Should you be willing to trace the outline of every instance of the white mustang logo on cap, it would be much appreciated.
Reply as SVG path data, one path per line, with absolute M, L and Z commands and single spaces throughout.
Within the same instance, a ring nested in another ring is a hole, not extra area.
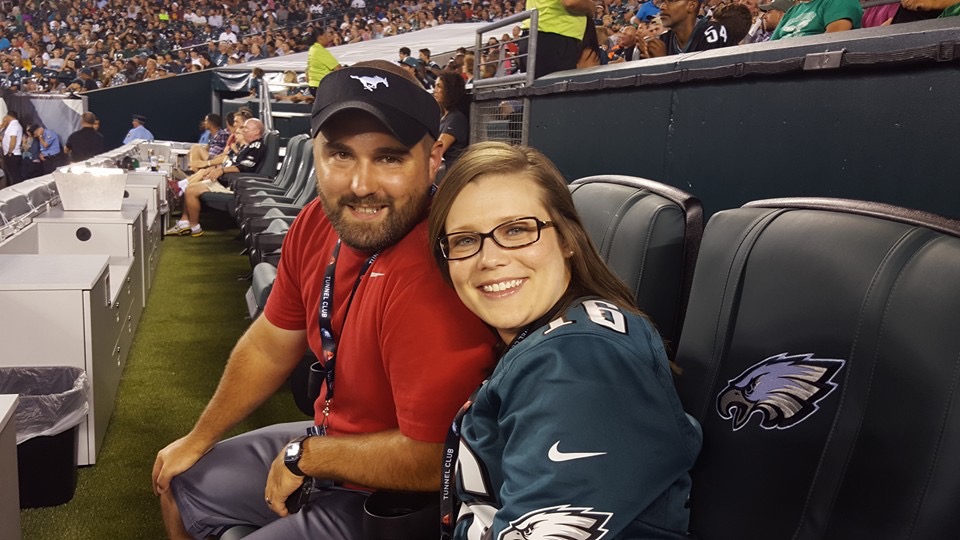
M 373 92 L 381 83 L 387 88 L 389 85 L 388 80 L 382 76 L 351 76 L 352 79 L 355 79 L 361 82 L 365 90 Z

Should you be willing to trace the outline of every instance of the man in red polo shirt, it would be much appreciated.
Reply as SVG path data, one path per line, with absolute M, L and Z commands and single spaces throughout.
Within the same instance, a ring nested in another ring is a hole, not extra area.
M 492 368 L 494 335 L 460 303 L 433 263 L 424 221 L 442 148 L 437 142 L 441 114 L 435 101 L 421 86 L 391 62 L 373 61 L 331 73 L 323 79 L 313 108 L 312 126 L 319 198 L 304 208 L 287 235 L 275 285 L 263 314 L 237 343 L 216 392 L 192 431 L 159 452 L 153 471 L 154 490 L 160 495 L 165 524 L 171 538 L 205 538 L 238 523 L 260 527 L 259 538 L 361 538 L 364 503 L 370 492 L 381 489 L 419 491 L 439 490 L 443 441 L 456 411 Z M 327 376 L 315 405 L 315 421 L 270 426 L 217 443 L 225 433 L 282 386 L 308 346 L 323 360 Z M 286 501 L 308 477 L 323 485 L 296 514 L 290 516 Z

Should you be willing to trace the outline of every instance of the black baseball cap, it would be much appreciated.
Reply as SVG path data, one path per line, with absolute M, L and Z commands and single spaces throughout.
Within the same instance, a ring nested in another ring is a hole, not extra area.
M 379 68 L 363 66 L 340 69 L 325 76 L 318 87 L 312 113 L 311 134 L 314 138 L 326 122 L 337 113 L 347 110 L 362 110 L 375 116 L 402 144 L 413 147 L 428 133 L 435 139 L 439 137 L 440 109 L 435 99 L 419 84 L 399 74 Z

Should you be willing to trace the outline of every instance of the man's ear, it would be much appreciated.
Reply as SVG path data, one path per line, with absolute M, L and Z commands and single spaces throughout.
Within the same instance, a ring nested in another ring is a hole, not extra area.
M 442 163 L 443 151 L 443 145 L 439 140 L 435 141 L 430 150 L 429 162 L 430 170 L 430 180 L 432 184 L 436 179 L 437 173 Z

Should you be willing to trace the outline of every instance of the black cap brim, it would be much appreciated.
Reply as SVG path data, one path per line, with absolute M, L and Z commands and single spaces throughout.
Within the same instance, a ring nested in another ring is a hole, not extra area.
M 311 134 L 315 137 L 326 122 L 336 114 L 349 110 L 360 110 L 374 116 L 403 144 L 409 147 L 418 143 L 428 133 L 435 139 L 439 137 L 440 109 L 434 98 L 419 85 L 403 76 L 384 70 L 368 67 L 357 67 L 338 70 L 325 76 L 318 88 L 311 121 Z

